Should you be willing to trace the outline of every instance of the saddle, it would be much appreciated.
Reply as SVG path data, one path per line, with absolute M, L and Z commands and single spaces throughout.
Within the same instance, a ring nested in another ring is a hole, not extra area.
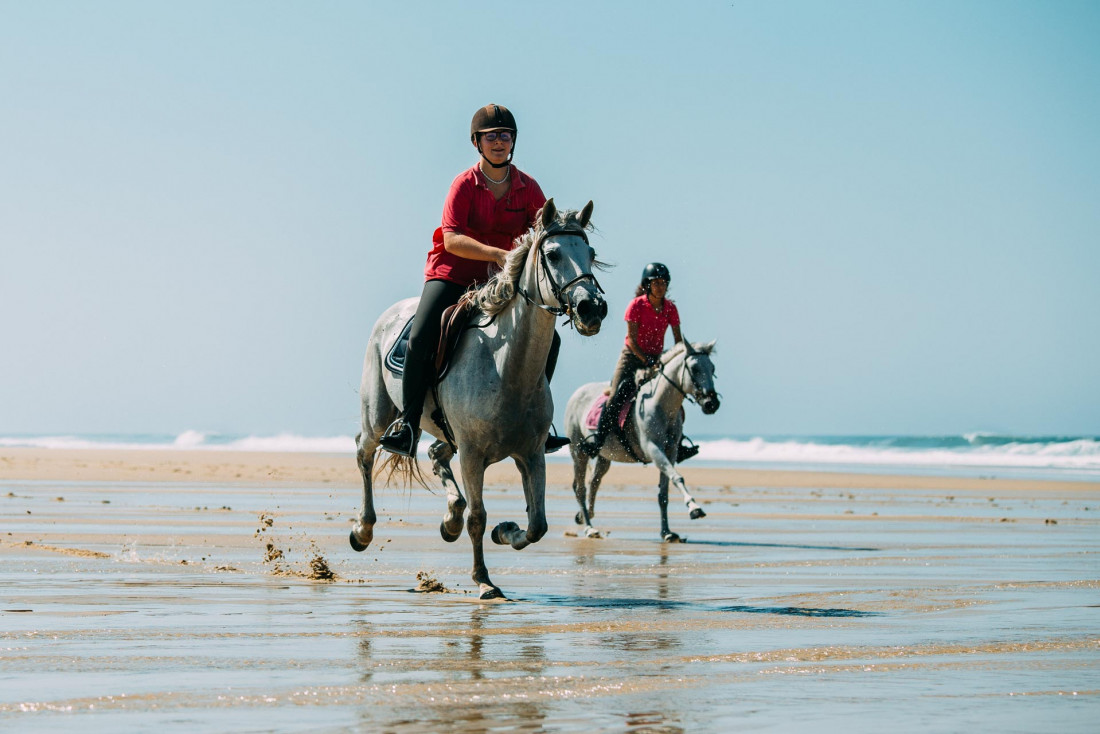
M 471 299 L 464 294 L 457 303 L 446 308 L 441 315 L 441 328 L 439 342 L 435 351 L 434 366 L 434 381 L 439 382 L 445 377 L 462 333 L 476 310 Z M 408 343 L 413 317 L 410 317 L 385 357 L 384 364 L 391 373 L 399 377 L 403 375 Z
M 633 433 L 634 413 L 634 407 L 637 397 L 636 387 L 624 403 L 616 418 L 614 431 L 621 444 L 628 454 L 637 461 L 644 464 L 649 463 L 636 453 L 632 444 L 628 437 Z M 610 399 L 609 391 L 605 391 L 596 398 L 585 415 L 585 426 L 588 430 L 597 431 L 601 415 Z M 680 444 L 677 448 L 675 463 L 679 464 L 696 455 L 700 449 L 688 436 L 682 435 Z M 686 417 L 686 412 L 681 405 L 680 412 L 681 423 Z

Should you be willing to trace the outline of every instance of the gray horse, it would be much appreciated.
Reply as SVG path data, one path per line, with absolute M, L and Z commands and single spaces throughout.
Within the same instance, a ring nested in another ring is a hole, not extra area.
M 586 477 L 589 458 L 579 446 L 585 438 L 595 433 L 595 428 L 586 427 L 586 415 L 600 395 L 606 392 L 609 383 L 589 383 L 577 389 L 567 404 L 565 430 L 571 441 L 570 447 L 574 466 L 574 491 L 581 510 L 576 514 L 576 522 L 585 526 L 586 537 L 600 537 L 601 533 L 591 525 L 596 495 L 601 481 L 613 461 L 632 463 L 655 463 L 660 472 L 658 496 L 661 518 L 661 539 L 667 542 L 683 541 L 679 535 L 670 531 L 668 524 L 668 490 L 670 480 L 681 490 L 692 520 L 704 517 L 705 513 L 690 494 L 682 477 L 674 468 L 683 428 L 682 403 L 691 394 L 706 415 L 718 411 L 720 402 L 714 387 L 714 366 L 710 358 L 715 342 L 691 344 L 685 340 L 664 353 L 654 370 L 638 370 L 637 377 L 639 387 L 625 446 L 615 431 L 608 437 L 596 459 L 586 501 Z
M 527 510 L 528 528 L 522 529 L 514 522 L 500 522 L 491 533 L 492 541 L 521 549 L 538 540 L 546 533 L 544 444 L 553 415 L 553 401 L 544 371 L 553 336 L 556 315 L 567 315 L 579 333 L 586 336 L 597 334 L 608 309 L 591 269 L 598 263 L 586 237 L 593 203 L 581 210 L 558 213 L 552 199 L 546 203 L 533 228 L 519 239 L 500 272 L 472 294 L 481 326 L 464 330 L 446 376 L 426 399 L 421 429 L 437 439 L 428 452 L 434 468 L 447 490 L 447 508 L 439 531 L 448 543 L 460 537 L 466 502 L 448 464 L 455 451 L 431 416 L 440 407 L 461 455 L 460 467 L 469 503 L 467 530 L 473 546 L 473 576 L 483 600 L 504 596 L 488 577 L 482 544 L 487 518 L 482 498 L 485 467 L 511 456 L 521 475 Z M 363 509 L 349 536 L 352 547 L 360 552 L 371 542 L 376 518 L 372 493 L 372 477 L 380 437 L 395 418 L 401 403 L 401 381 L 384 367 L 384 357 L 419 303 L 414 297 L 390 306 L 375 324 L 367 348 L 361 385 L 361 432 L 357 439 L 357 460 L 364 482 Z M 423 482 L 415 458 L 390 456 L 385 461 L 392 473 Z

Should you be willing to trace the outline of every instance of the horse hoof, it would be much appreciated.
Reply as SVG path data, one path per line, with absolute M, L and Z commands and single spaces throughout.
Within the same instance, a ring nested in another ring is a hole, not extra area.
M 669 532 L 662 535 L 662 541 L 666 543 L 682 543 L 686 540 L 674 532 Z
M 588 527 L 585 532 L 585 536 L 589 538 L 603 538 L 601 531 L 593 527 Z
M 498 588 L 494 586 L 484 588 L 479 597 L 481 600 L 504 599 L 505 597 L 502 591 Z
M 519 530 L 518 524 L 510 521 L 499 523 L 491 532 L 491 539 L 495 544 L 502 545 L 507 544 L 510 542 L 502 538 L 501 534 L 507 532 L 514 532 Z
M 351 531 L 349 534 L 349 541 L 352 548 L 357 552 L 363 552 L 368 546 L 360 542 L 356 536 L 355 532 Z
M 440 533 L 444 541 L 449 542 L 455 542 L 459 538 L 461 534 L 461 530 L 457 533 L 452 534 L 447 531 L 444 521 L 440 523 Z
M 690 520 L 699 519 L 705 517 L 706 515 L 702 508 L 694 508 L 690 513 Z
M 575 523 L 579 525 L 584 525 L 584 520 L 583 516 L 581 512 L 577 512 L 575 516 Z

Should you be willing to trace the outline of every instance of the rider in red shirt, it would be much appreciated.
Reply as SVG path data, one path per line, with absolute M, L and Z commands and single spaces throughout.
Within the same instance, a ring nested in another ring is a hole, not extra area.
M 650 263 L 645 268 L 634 299 L 628 305 L 625 315 L 628 328 L 624 346 L 611 381 L 610 396 L 602 412 L 596 434 L 580 445 L 581 449 L 591 457 L 597 456 L 606 438 L 610 433 L 623 406 L 636 390 L 635 375 L 636 370 L 657 364 L 663 349 L 665 332 L 671 327 L 675 344 L 682 341 L 679 315 L 674 303 L 665 297 L 670 280 L 669 269 L 663 263 Z
M 455 303 L 468 288 L 483 284 L 504 262 L 516 239 L 533 226 L 546 198 L 535 180 L 511 164 L 517 130 L 514 115 L 504 106 L 491 104 L 477 110 L 471 123 L 470 140 L 480 154 L 479 162 L 455 178 L 445 199 L 441 226 L 435 230 L 432 247 L 427 257 L 424 288 L 412 324 L 406 353 L 402 383 L 402 411 L 380 440 L 382 448 L 401 455 L 415 456 L 424 401 L 434 367 L 433 360 L 440 333 L 440 319 L 445 308 Z M 555 332 L 546 367 L 547 380 L 552 377 L 560 344 L 560 336 Z M 546 446 L 548 453 L 569 443 L 567 439 L 550 434 Z

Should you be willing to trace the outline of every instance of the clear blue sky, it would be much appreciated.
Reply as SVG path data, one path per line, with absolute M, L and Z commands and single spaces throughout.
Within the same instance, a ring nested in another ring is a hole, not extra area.
M 576 2 L 502 4 L 433 2 L 0 2 L 0 434 L 205 431 L 331 435 L 356 432 L 359 370 L 371 323 L 389 303 L 419 293 L 424 258 L 451 178 L 476 160 L 466 135 L 473 110 L 490 101 L 510 106 L 521 125 L 515 161 L 564 207 L 595 200 L 596 248 L 616 269 L 602 277 L 613 311 L 603 333 L 588 341 L 568 331 L 554 387 L 558 413 L 577 384 L 609 377 L 624 334 L 623 311 L 646 261 L 665 261 L 689 339 L 718 341 L 718 380 L 726 401 L 717 416 L 688 415 L 689 433 L 1100 433 L 1100 2 Z

